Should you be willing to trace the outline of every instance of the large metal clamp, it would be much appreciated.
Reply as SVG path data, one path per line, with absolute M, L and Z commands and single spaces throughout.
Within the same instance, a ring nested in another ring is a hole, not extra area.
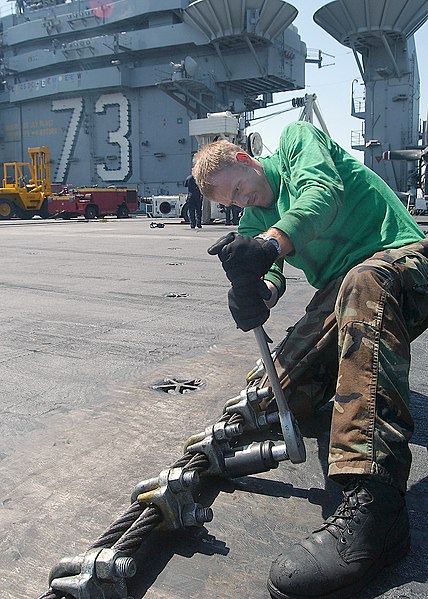
M 56 592 L 60 592 L 67 596 L 77 599 L 128 599 L 127 587 L 125 579 L 134 576 L 137 570 L 136 562 L 133 558 L 124 556 L 121 552 L 106 548 L 95 548 L 88 550 L 85 554 L 70 558 L 64 558 L 52 569 L 49 578 L 50 587 Z
M 262 326 L 258 326 L 254 330 L 255 335 L 266 371 L 270 380 L 278 409 L 280 425 L 286 446 L 288 455 L 291 462 L 296 464 L 305 462 L 306 458 L 306 452 L 304 442 L 297 424 L 289 408 L 283 392 L 267 341 L 268 338 Z
M 140 482 L 135 488 L 131 497 L 131 502 L 138 501 L 143 504 L 154 504 L 159 508 L 162 514 L 162 521 L 159 526 L 160 529 L 175 530 L 195 526 L 201 526 L 206 522 L 210 522 L 214 516 L 211 508 L 207 508 L 194 501 L 193 493 L 196 492 L 199 482 L 199 474 L 195 471 L 187 471 L 180 467 L 161 471 L 159 477 Z
M 210 476 L 225 476 L 224 455 L 230 448 L 232 443 L 235 443 L 235 439 L 242 434 L 243 428 L 241 423 L 230 424 L 225 420 L 221 420 L 210 426 L 202 432 L 191 436 L 186 442 L 184 446 L 184 453 L 188 452 L 192 454 L 202 453 L 207 457 L 208 463 L 206 474 Z
M 266 400 L 271 399 L 273 395 L 271 387 L 267 387 L 259 389 L 257 386 L 251 386 L 241 391 L 239 395 L 227 401 L 224 406 L 224 412 L 230 415 L 239 414 L 243 420 L 243 428 L 245 432 L 255 431 L 259 431 L 276 423 L 280 420 L 277 410 L 269 413 L 261 408 L 261 403 Z
M 185 446 L 185 451 L 193 454 L 202 453 L 208 458 L 209 466 L 205 473 L 207 475 L 234 478 L 268 471 L 278 467 L 280 461 L 289 459 L 285 443 L 276 444 L 272 441 L 255 442 L 244 446 L 235 446 L 234 435 L 227 436 L 221 431 L 226 430 L 227 425 L 224 421 L 207 428 L 204 433 L 190 437 Z M 237 437 L 242 430 L 241 426 L 234 430 Z M 225 425 L 222 429 L 217 426 L 221 424 Z

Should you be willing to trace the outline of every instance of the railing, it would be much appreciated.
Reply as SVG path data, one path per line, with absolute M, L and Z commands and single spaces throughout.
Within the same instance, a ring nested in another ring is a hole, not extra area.
M 365 141 L 363 132 L 359 130 L 355 130 L 351 131 L 351 147 L 353 148 L 357 148 L 364 147 L 365 145 Z
M 365 112 L 365 99 L 364 97 L 358 98 L 353 97 L 353 102 L 352 109 L 353 115 L 362 114 L 366 113 Z

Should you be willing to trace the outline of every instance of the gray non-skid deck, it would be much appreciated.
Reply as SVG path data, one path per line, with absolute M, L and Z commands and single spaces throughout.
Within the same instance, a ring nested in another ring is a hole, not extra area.
M 235 330 L 225 302 L 228 283 L 217 260 L 206 253 L 206 248 L 226 230 L 223 225 L 210 225 L 195 233 L 172 219 L 164 229 L 150 229 L 150 220 L 140 216 L 126 221 L 86 222 L 0 222 L 2 322 L 0 340 L 1 421 L 0 429 L 0 599 L 29 599 L 45 592 L 49 570 L 64 556 L 82 553 L 129 504 L 131 491 L 139 481 L 156 475 L 182 455 L 184 440 L 218 419 L 226 400 L 238 394 L 244 385 L 245 376 L 259 356 L 253 334 Z M 266 579 L 272 557 L 295 540 L 310 532 L 335 508 L 340 491 L 325 479 L 323 468 L 328 442 L 328 409 L 305 431 L 308 459 L 304 465 L 281 464 L 276 470 L 207 488 L 205 498 L 213 507 L 214 520 L 196 532 L 150 535 L 137 555 L 139 571 L 129 585 L 129 594 L 137 598 L 267 599 Z M 359 598 L 420 598 L 428 596 L 427 463 L 428 334 L 414 342 L 411 381 L 416 429 L 412 445 L 413 461 L 408 497 L 413 539 L 410 555 L 400 563 L 386 570 Z M 287 267 L 288 291 L 265 327 L 276 343 L 300 316 L 313 292 L 299 272 Z M 204 380 L 203 388 L 187 394 L 166 394 L 151 388 L 167 377 Z

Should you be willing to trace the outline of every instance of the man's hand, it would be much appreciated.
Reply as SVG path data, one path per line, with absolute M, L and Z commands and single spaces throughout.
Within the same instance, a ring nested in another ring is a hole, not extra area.
M 274 262 L 279 257 L 277 251 L 273 244 L 261 238 L 255 238 L 244 236 L 232 232 L 221 238 L 207 250 L 210 255 L 218 255 L 227 276 L 231 282 L 233 284 L 243 276 L 251 273 L 259 278 L 266 274 Z
M 275 248 L 269 241 L 243 236 L 234 233 L 230 233 L 220 239 L 207 250 L 209 254 L 218 256 L 229 280 L 231 281 L 232 287 L 228 294 L 229 308 L 238 327 L 244 331 L 248 331 L 263 324 L 269 318 L 269 309 L 265 302 L 271 298 L 271 292 L 261 277 L 268 272 L 270 267 L 278 256 Z
M 248 279 L 248 286 L 243 285 L 235 286 L 233 284 L 228 293 L 228 301 L 229 309 L 236 323 L 237 327 L 246 332 L 264 324 L 269 318 L 270 311 L 265 301 L 269 299 L 271 294 L 264 282 L 260 279 L 252 280 Z

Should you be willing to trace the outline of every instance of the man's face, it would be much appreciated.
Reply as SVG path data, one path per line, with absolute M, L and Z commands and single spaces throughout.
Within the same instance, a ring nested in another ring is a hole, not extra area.
M 209 199 L 214 202 L 229 206 L 233 204 L 242 208 L 254 206 L 267 207 L 271 205 L 274 199 L 273 193 L 261 165 L 258 161 L 244 153 L 238 153 L 236 157 L 236 166 L 226 168 L 213 176 L 210 182 L 214 187 L 214 193 Z

